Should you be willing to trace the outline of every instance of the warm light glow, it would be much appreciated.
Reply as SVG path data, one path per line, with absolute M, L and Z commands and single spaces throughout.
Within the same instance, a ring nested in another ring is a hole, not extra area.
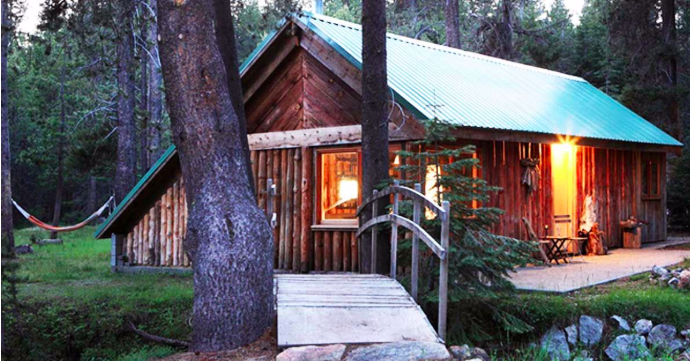
M 438 171 L 438 167 L 434 164 L 426 165 L 425 184 L 424 194 L 436 202 L 438 197 L 437 180 Z M 425 219 L 431 219 L 435 218 L 435 213 L 427 208 L 425 208 Z
M 400 164 L 400 156 L 398 155 L 396 155 L 394 159 L 393 163 L 395 166 L 399 166 Z
M 339 201 L 342 201 L 356 199 L 358 196 L 358 184 L 357 180 L 351 179 L 344 179 L 340 180 L 338 193 Z

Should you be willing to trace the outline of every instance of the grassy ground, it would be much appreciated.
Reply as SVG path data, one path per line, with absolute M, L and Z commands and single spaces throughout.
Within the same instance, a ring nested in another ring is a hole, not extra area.
M 128 319 L 148 332 L 176 339 L 186 339 L 190 332 L 189 321 L 193 297 L 191 276 L 114 274 L 110 272 L 110 240 L 93 240 L 93 227 L 78 231 L 62 235 L 65 245 L 34 246 L 36 254 L 20 256 L 18 275 L 22 279 L 18 286 L 17 300 L 13 301 L 3 271 L 3 329 L 12 330 L 4 341 L 11 346 L 7 360 L 105 360 L 128 361 L 155 359 L 180 351 L 146 342 L 128 330 Z M 648 275 L 639 275 L 628 279 L 564 295 L 537 293 L 521 293 L 500 301 L 500 306 L 533 326 L 534 331 L 521 335 L 510 333 L 496 326 L 496 322 L 486 317 L 483 303 L 455 305 L 475 314 L 483 335 L 480 346 L 496 350 L 510 360 L 539 360 L 541 356 L 524 348 L 553 324 L 569 325 L 583 313 L 607 319 L 616 313 L 632 321 L 642 317 L 651 319 L 656 323 L 670 323 L 679 328 L 690 328 L 690 293 L 648 284 Z M 18 244 L 28 243 L 32 235 L 40 240 L 48 235 L 33 227 L 15 232 Z M 451 336 L 451 343 L 467 342 L 466 338 L 456 333 Z M 615 336 L 615 331 L 607 330 L 608 337 Z M 602 350 L 595 350 L 597 357 Z M 690 259 L 684 265 L 690 267 Z
M 193 296 L 191 276 L 139 275 L 123 275 L 110 272 L 110 240 L 94 240 L 92 226 L 78 231 L 61 235 L 65 243 L 61 245 L 34 246 L 35 254 L 20 256 L 18 275 L 21 280 L 18 286 L 17 308 L 3 296 L 3 323 L 12 325 L 12 332 L 9 339 L 14 355 L 7 359 L 41 360 L 145 360 L 152 356 L 163 356 L 177 351 L 166 347 L 146 343 L 128 330 L 128 319 L 150 333 L 178 339 L 185 339 L 191 330 L 188 324 Z M 20 230 L 15 233 L 18 245 L 28 243 L 32 235 L 38 239 L 47 238 L 47 234 L 35 228 Z M 7 282 L 3 282 L 3 294 L 7 295 L 6 290 Z

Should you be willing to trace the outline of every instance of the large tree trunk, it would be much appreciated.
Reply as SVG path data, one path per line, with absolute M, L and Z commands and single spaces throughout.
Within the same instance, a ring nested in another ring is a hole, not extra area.
M 89 177 L 89 188 L 87 202 L 87 214 L 91 214 L 96 211 L 98 206 L 96 205 L 97 197 L 97 181 L 95 176 L 91 175 Z
M 148 72 L 149 106 L 148 147 L 150 161 L 153 165 L 163 153 L 161 146 L 162 120 L 163 101 L 161 89 L 162 85 L 162 73 L 159 66 L 159 61 L 157 21 L 157 0 L 149 0 L 149 5 L 154 15 L 154 21 L 149 27 L 149 34 L 148 38 L 151 45 L 150 50 L 152 59 L 148 62 L 149 66 Z
M 668 110 L 671 129 L 675 129 L 674 134 L 679 140 L 683 141 L 683 125 L 680 115 L 679 102 L 677 92 L 677 53 L 676 20 L 676 9 L 675 0 L 661 0 L 662 20 L 662 32 L 664 44 L 663 53 L 662 53 L 667 80 L 666 83 L 669 89 Z
M 53 217 L 53 225 L 58 226 L 60 221 L 64 180 L 64 150 L 65 144 L 64 140 L 65 134 L 65 104 L 64 97 L 65 67 L 64 62 L 61 70 L 59 95 L 60 101 L 60 123 L 58 132 L 57 157 L 56 188 Z M 50 233 L 50 239 L 56 239 L 59 234 L 54 231 Z
M 388 132 L 387 75 L 386 52 L 386 17 L 385 0 L 364 0 L 362 4 L 362 103 L 362 163 L 363 179 L 362 194 L 363 198 L 370 196 L 377 185 L 389 178 L 389 162 L 388 158 L 389 144 Z M 388 272 L 390 261 L 390 244 L 379 236 L 377 251 L 377 272 L 382 273 Z M 362 238 L 362 251 L 361 268 L 363 272 L 371 272 L 371 233 L 367 231 L 367 236 Z M 372 217 L 370 213 L 363 216 L 360 222 L 365 222 Z M 381 208 L 378 214 L 384 214 Z M 379 202 L 382 208 L 384 202 Z
M 124 198 L 136 182 L 136 142 L 134 110 L 135 104 L 133 70 L 134 57 L 133 52 L 133 41 L 131 29 L 131 23 L 134 3 L 130 0 L 119 1 L 120 11 L 118 19 L 120 27 L 119 41 L 117 46 L 118 66 L 117 72 L 118 88 L 118 142 L 117 165 L 115 179 L 115 199 L 119 204 Z
M 227 84 L 233 106 L 236 111 L 240 127 L 240 136 L 247 164 L 247 175 L 250 185 L 254 190 L 254 181 L 251 169 L 250 150 L 248 142 L 246 121 L 242 87 L 237 56 L 237 51 L 233 19 L 229 0 L 213 0 L 215 16 L 215 30 L 216 40 L 226 71 L 228 84 Z
M 511 0 L 502 0 L 501 5 L 501 21 L 499 24 L 499 34 L 498 38 L 500 42 L 499 47 L 499 52 L 498 56 L 507 60 L 511 60 L 513 56 L 513 5 Z
M 255 341 L 273 322 L 273 298 L 272 235 L 266 217 L 257 205 L 247 175 L 245 153 L 241 143 L 242 131 L 228 88 L 224 64 L 216 42 L 213 26 L 214 18 L 212 0 L 185 1 L 184 0 L 159 2 L 158 30 L 161 39 L 160 51 L 174 141 L 177 146 L 187 191 L 187 204 L 191 205 L 185 247 L 193 260 L 194 278 L 194 293 L 192 349 L 202 351 L 230 349 Z
M 148 128 L 150 127 L 148 108 L 148 96 L 149 92 L 148 87 L 148 66 L 149 58 L 142 46 L 138 46 L 137 50 L 139 54 L 140 61 L 139 88 L 140 95 L 139 100 L 139 112 L 142 114 L 140 126 L 139 125 L 140 160 L 141 174 L 145 173 L 151 165 L 151 159 L 149 151 L 149 132 Z M 142 45 L 146 47 L 148 35 L 148 25 L 147 19 L 148 12 L 143 12 L 144 15 L 141 20 L 141 29 L 140 33 Z
M 8 0 L 2 0 L 2 35 L 1 44 L 2 48 L 1 59 L 1 121 L 1 137 L 2 149 L 1 168 L 2 178 L 1 182 L 2 192 L 1 232 L 2 244 L 2 253 L 3 257 L 14 257 L 13 210 L 11 188 L 11 179 L 9 129 L 9 110 L 7 80 L 7 59 L 11 34 L 13 30 L 8 14 L 9 9 Z
M 447 46 L 459 49 L 461 48 L 460 33 L 459 8 L 459 0 L 446 0 L 446 3 L 444 11 L 446 31 L 446 44 Z

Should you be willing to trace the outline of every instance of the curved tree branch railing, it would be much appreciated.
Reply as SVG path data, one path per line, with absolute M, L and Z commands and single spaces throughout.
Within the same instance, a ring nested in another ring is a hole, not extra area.
M 440 260 L 439 293 L 438 334 L 441 339 L 445 341 L 446 331 L 448 287 L 448 263 L 450 220 L 450 205 L 448 201 L 443 201 L 441 207 L 421 193 L 421 188 L 420 184 L 415 184 L 415 190 L 401 185 L 396 180 L 394 185 L 379 191 L 374 190 L 373 195 L 365 200 L 357 210 L 357 217 L 369 205 L 372 209 L 372 215 L 371 219 L 359 227 L 356 235 L 358 239 L 362 233 L 372 229 L 371 262 L 371 271 L 376 272 L 377 225 L 384 223 L 391 223 L 391 262 L 390 277 L 396 280 L 397 256 L 398 226 L 402 226 L 413 233 L 412 250 L 411 296 L 417 301 L 418 292 L 419 242 L 420 238 L 427 245 Z M 425 207 L 437 215 L 442 222 L 440 244 L 420 226 L 421 216 Z M 399 215 L 399 207 L 400 195 L 410 198 L 414 204 L 413 217 L 412 221 Z M 391 195 L 394 196 L 392 214 L 377 215 L 378 207 L 378 200 Z

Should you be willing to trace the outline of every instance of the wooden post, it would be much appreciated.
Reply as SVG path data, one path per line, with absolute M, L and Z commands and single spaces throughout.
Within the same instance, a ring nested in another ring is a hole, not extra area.
M 342 271 L 350 271 L 350 254 L 351 250 L 350 243 L 350 233 L 352 232 L 347 231 L 343 231 L 342 233 L 343 253 L 343 262 Z
M 377 246 L 377 227 L 376 225 L 372 227 L 371 246 L 371 273 L 374 274 L 376 273 L 376 268 Z M 378 199 L 375 199 L 372 203 L 372 220 L 378 216 Z M 373 190 L 373 197 L 376 197 L 377 193 L 377 190 Z
M 160 239 L 160 201 L 157 201 L 154 206 L 154 230 L 153 228 L 154 236 L 154 266 L 160 266 L 160 246 L 161 248 Z
M 342 231 L 335 231 L 333 235 L 333 271 L 342 271 Z
M 179 235 L 178 231 L 179 221 L 179 182 L 176 182 L 173 186 L 173 191 L 172 202 L 173 210 L 172 235 L 173 244 L 171 258 L 172 256 L 172 266 L 179 266 L 179 260 L 177 256 L 179 251 Z
M 300 149 L 296 149 L 294 159 L 294 172 L 293 197 L 294 197 L 293 204 L 293 220 L 292 253 L 292 269 L 298 272 L 301 268 L 301 244 L 302 240 L 301 238 L 302 234 L 301 221 L 302 217 L 301 213 L 302 207 L 301 203 L 302 199 L 301 187 L 302 181 L 302 168 L 301 163 L 302 153 Z
M 121 234 L 111 234 L 111 271 L 116 272 L 118 267 L 123 265 L 122 258 L 122 254 L 121 252 L 123 248 L 123 241 L 125 236 Z
M 332 232 L 326 230 L 323 234 L 323 245 L 324 243 L 323 252 L 323 271 L 331 271 L 332 269 L 331 264 L 332 266 L 331 240 L 331 236 Z
M 280 182 L 281 187 L 280 196 L 280 206 L 281 210 L 280 217 L 279 246 L 278 269 L 285 269 L 285 251 L 286 229 L 286 215 L 288 211 L 286 207 L 287 199 L 289 198 L 287 186 L 287 149 L 281 149 L 281 156 L 280 167 L 281 165 Z
M 312 219 L 311 196 L 310 198 L 312 187 L 311 183 L 312 165 L 312 151 L 307 147 L 302 147 L 302 168 L 301 191 L 301 234 L 300 271 L 304 273 L 308 272 L 311 259 L 311 229 Z
M 294 164 L 293 160 L 294 156 L 294 149 L 289 149 L 286 161 L 287 163 L 287 174 L 285 178 L 287 184 L 284 203 L 285 205 L 285 240 L 284 244 L 285 252 L 285 269 L 292 269 L 292 244 L 293 240 L 292 236 L 293 230 L 293 204 L 294 196 L 293 198 L 294 178 Z
M 448 201 L 443 201 L 442 205 L 444 212 L 442 217 L 441 242 L 441 246 L 445 252 L 443 257 L 440 262 L 439 291 L 438 331 L 439 337 L 444 341 L 446 337 L 447 305 L 448 291 L 448 272 L 450 252 L 449 242 L 450 224 L 450 205 Z
M 167 192 L 161 196 L 160 216 L 160 220 L 161 224 L 159 232 L 159 236 L 161 247 L 160 253 L 159 257 L 160 257 L 159 263 L 162 267 L 167 265 L 166 258 L 168 244 L 167 239 Z
M 390 277 L 394 280 L 396 279 L 397 265 L 397 251 L 398 233 L 398 229 L 397 220 L 393 219 L 391 227 L 391 249 L 390 272 Z M 398 215 L 399 211 L 399 193 L 394 193 L 393 198 L 393 206 L 392 215 Z M 400 182 L 397 180 L 394 181 L 394 186 L 399 186 Z
M 418 299 L 418 279 L 419 257 L 419 238 L 416 232 L 413 232 L 412 241 L 411 287 L 411 295 L 416 302 Z M 413 222 L 416 224 L 421 226 L 421 203 L 419 199 L 415 197 L 414 201 L 413 216 Z M 421 193 L 421 184 L 416 183 L 414 187 L 415 191 Z
M 127 234 L 127 256 L 128 262 L 126 263 L 130 264 L 134 263 L 134 254 L 133 250 L 134 244 L 133 242 L 134 238 L 134 232 L 133 230 Z
M 272 174 L 272 178 L 274 181 L 274 190 L 272 202 L 273 211 L 276 215 L 276 223 L 271 225 L 273 227 L 274 245 L 274 268 L 278 268 L 279 264 L 279 251 L 280 229 L 280 220 L 281 213 L 280 204 L 280 195 L 277 191 L 279 190 L 282 183 L 280 169 L 281 165 L 280 158 L 280 154 L 281 150 L 273 150 Z
M 167 189 L 166 202 L 166 214 L 167 218 L 166 227 L 166 240 L 167 244 L 165 257 L 166 261 L 166 266 L 171 266 L 172 264 L 173 238 L 172 239 L 173 216 L 173 208 L 172 204 L 173 198 L 173 192 L 172 188 Z
M 149 210 L 148 219 L 148 240 L 147 257 L 148 259 L 147 264 L 151 265 L 155 265 L 155 205 Z
M 265 188 L 266 180 L 266 167 L 267 159 L 266 161 L 267 152 L 266 150 L 258 151 L 258 180 L 256 180 L 258 183 L 258 206 L 263 212 L 266 208 L 266 199 L 267 195 L 262 192 Z
M 320 270 L 318 271 L 324 270 L 323 265 L 323 232 L 317 231 L 314 235 L 314 240 L 315 246 L 314 244 L 315 254 L 315 270 Z

